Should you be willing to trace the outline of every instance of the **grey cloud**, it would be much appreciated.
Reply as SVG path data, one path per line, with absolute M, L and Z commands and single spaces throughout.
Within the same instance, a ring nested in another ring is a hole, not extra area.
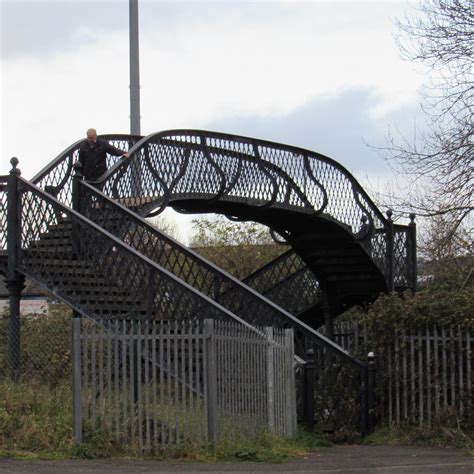
M 214 130 L 261 138 L 294 145 L 319 152 L 338 161 L 359 177 L 364 176 L 367 171 L 373 174 L 382 174 L 387 171 L 387 166 L 378 154 L 365 143 L 380 147 L 384 144 L 389 125 L 397 124 L 409 134 L 410 130 L 406 125 L 412 122 L 418 110 L 415 105 L 405 107 L 379 121 L 372 119 L 368 111 L 376 105 L 376 98 L 366 89 L 346 91 L 338 97 L 325 99 L 316 99 L 286 115 L 278 117 L 258 117 L 252 116 L 230 117 L 208 123 L 207 127 Z
M 82 44 L 86 43 L 92 39 L 78 36 L 78 31 L 82 28 L 113 30 L 128 28 L 128 5 L 122 1 L 116 2 L 75 1 L 21 1 L 14 1 L 0 2 L 1 24 L 1 55 L 5 58 L 10 58 L 20 55 L 42 56 L 76 48 Z

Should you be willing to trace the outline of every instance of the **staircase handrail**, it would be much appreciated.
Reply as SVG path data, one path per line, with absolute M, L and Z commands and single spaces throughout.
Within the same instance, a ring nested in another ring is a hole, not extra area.
M 312 328 L 299 320 L 289 313 L 251 288 L 245 285 L 239 280 L 218 267 L 171 237 L 160 231 L 134 212 L 107 196 L 85 181 L 80 181 L 80 186 L 84 187 L 90 195 L 86 197 L 94 196 L 103 201 L 98 205 L 106 205 L 110 209 L 114 209 L 120 213 L 128 222 L 132 222 L 140 226 L 148 232 L 184 254 L 200 265 L 211 271 L 215 277 L 220 278 L 221 282 L 228 283 L 244 292 L 246 296 L 271 309 L 274 314 L 279 316 L 281 322 L 285 324 L 291 324 L 293 328 L 299 330 L 316 343 L 322 345 L 336 354 L 342 357 L 354 365 L 360 368 L 365 367 L 365 364 L 347 353 L 346 351 L 329 339 L 323 336 Z M 92 205 L 90 212 L 93 213 L 94 209 Z M 81 199 L 85 198 L 81 192 Z M 239 313 L 239 317 L 244 317 Z M 251 322 L 248 324 L 255 324 Z

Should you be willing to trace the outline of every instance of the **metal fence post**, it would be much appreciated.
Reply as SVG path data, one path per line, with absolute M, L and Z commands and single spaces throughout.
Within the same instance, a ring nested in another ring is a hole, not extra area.
M 9 307 L 10 311 L 8 341 L 8 356 L 12 382 L 18 382 L 20 375 L 21 345 L 21 334 L 20 311 L 21 293 L 24 287 L 24 277 L 18 273 L 17 269 L 19 261 L 19 256 L 21 248 L 21 199 L 19 193 L 19 182 L 18 178 L 22 172 L 17 168 L 19 161 L 17 158 L 13 157 L 10 161 L 12 168 L 8 177 L 7 186 L 8 199 L 7 216 L 7 241 L 8 263 L 8 276 L 6 282 L 7 287 L 9 291 Z
M 314 431 L 315 411 L 315 398 L 314 398 L 316 367 L 315 363 L 314 350 L 310 347 L 306 352 L 305 379 L 305 392 L 304 396 L 305 402 L 305 414 L 304 419 L 306 427 L 308 431 Z
M 410 274 L 413 292 L 415 293 L 417 290 L 417 233 L 415 220 L 416 216 L 413 212 L 409 215 L 410 219 L 409 227 L 411 231 L 410 236 L 410 241 L 408 245 L 410 262 L 411 271 Z
M 373 431 L 375 424 L 375 398 L 376 376 L 375 354 L 372 352 L 368 352 L 367 379 L 367 432 L 369 433 Z
M 394 224 L 392 218 L 393 212 L 390 208 L 386 212 L 387 218 L 386 245 L 386 254 L 387 276 L 386 274 L 388 290 L 393 293 L 394 289 Z
M 214 320 L 210 319 L 205 319 L 204 324 L 205 352 L 207 373 L 205 374 L 206 378 L 205 382 L 207 385 L 207 438 L 209 443 L 214 444 L 217 439 L 217 432 L 216 427 L 217 417 L 217 376 L 215 339 Z
M 81 359 L 82 355 L 81 346 L 81 340 L 82 320 L 79 314 L 74 310 L 72 321 L 72 369 L 73 411 L 73 438 L 75 443 L 82 443 L 82 414 L 81 393 L 82 389 L 81 370 Z
M 270 433 L 275 431 L 275 376 L 274 372 L 275 364 L 274 358 L 273 337 L 273 327 L 266 327 L 267 351 L 266 365 L 267 395 L 267 399 L 268 419 Z
M 286 420 L 285 435 L 290 436 L 294 435 L 297 429 L 297 419 L 296 398 L 295 371 L 293 365 L 295 357 L 294 350 L 294 334 L 293 329 L 285 329 L 285 350 L 286 356 L 285 361 L 288 380 L 286 384 Z

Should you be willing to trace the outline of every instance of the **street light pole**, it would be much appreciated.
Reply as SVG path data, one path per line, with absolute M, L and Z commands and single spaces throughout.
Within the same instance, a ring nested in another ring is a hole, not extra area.
M 139 27 L 138 4 L 138 0 L 129 0 L 129 15 L 130 65 L 130 133 L 133 135 L 141 135 L 140 124 L 140 85 L 139 62 Z

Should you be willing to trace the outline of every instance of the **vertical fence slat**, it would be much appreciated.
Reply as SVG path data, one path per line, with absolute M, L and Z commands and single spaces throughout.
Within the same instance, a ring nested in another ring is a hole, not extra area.
M 398 426 L 400 423 L 400 378 L 399 355 L 399 336 L 400 335 L 396 334 L 395 339 L 395 350 L 394 354 L 395 360 L 395 392 L 396 414 L 396 422 Z
M 122 390 L 123 396 L 123 433 L 128 435 L 129 431 L 128 409 L 127 392 L 128 389 L 127 384 L 127 347 L 129 347 L 129 342 L 127 339 L 127 324 L 124 319 L 122 326 L 122 382 L 123 386 Z
M 164 366 L 165 362 L 164 349 L 165 342 L 164 325 L 161 319 L 160 324 L 159 354 L 159 375 L 160 397 L 160 416 L 161 438 L 161 443 L 164 444 L 166 443 L 165 430 L 165 391 Z
M 98 348 L 99 380 L 99 425 L 103 430 L 105 427 L 105 409 L 104 378 L 104 337 L 105 333 L 103 325 L 104 325 L 104 321 L 101 321 L 98 325 L 98 337 L 99 341 Z
M 438 328 L 435 326 L 433 329 L 433 339 L 434 361 L 434 400 L 435 418 L 437 418 L 440 412 L 440 390 L 441 386 L 440 381 L 439 358 L 439 347 L 438 332 Z
M 462 333 L 461 328 L 458 324 L 457 328 L 458 338 L 458 373 L 459 395 L 458 397 L 459 401 L 459 412 L 462 417 L 464 407 L 463 406 L 463 396 L 464 392 L 463 387 L 463 380 L 464 376 L 463 367 L 463 348 Z
M 152 363 L 152 386 L 153 420 L 152 427 L 153 425 L 153 446 L 156 453 L 159 445 L 158 442 L 158 428 L 157 387 L 157 377 L 156 377 L 158 368 L 157 363 L 157 325 L 155 320 L 153 320 L 152 323 L 151 333 L 152 337 Z
M 144 367 L 145 385 L 144 383 L 145 399 L 145 430 L 146 435 L 145 440 L 145 449 L 150 451 L 151 445 L 151 437 L 150 414 L 150 375 L 149 371 L 150 367 L 150 349 L 149 344 L 150 328 L 150 324 L 147 319 L 144 324 L 144 359 L 143 363 Z
M 407 342 L 406 331 L 404 328 L 401 333 L 402 341 L 401 347 L 402 349 L 402 372 L 403 376 L 402 380 L 403 398 L 403 418 L 405 422 L 408 420 L 408 390 L 407 367 L 407 350 L 408 346 Z
M 96 400 L 97 396 L 96 385 L 96 366 L 97 362 L 96 353 L 96 322 L 92 323 L 91 340 L 91 393 L 91 406 L 92 428 L 95 429 L 96 427 Z
M 447 354 L 446 335 L 446 331 L 445 327 L 442 327 L 442 363 L 443 381 L 442 385 L 443 387 L 443 408 L 446 410 L 448 406 L 448 385 L 447 362 Z
M 411 418 L 413 424 L 416 419 L 416 398 L 415 381 L 416 377 L 415 360 L 415 340 L 414 335 L 410 335 L 410 360 L 411 378 L 410 376 L 411 382 Z
M 451 398 L 451 406 L 453 409 L 456 405 L 455 380 L 456 373 L 455 366 L 455 346 L 456 348 L 454 333 L 454 329 L 452 325 L 450 327 L 450 343 L 449 348 L 450 346 L 450 376 Z
M 432 417 L 431 408 L 432 404 L 431 393 L 431 336 L 428 326 L 425 331 L 426 337 L 426 371 L 427 375 L 426 379 L 427 389 L 427 420 L 428 424 L 431 424 L 431 415 Z
M 471 359 L 471 330 L 468 326 L 466 329 L 466 357 L 467 361 L 466 370 L 466 380 L 469 406 L 472 406 L 473 402 L 472 387 L 473 382 L 472 378 Z
M 114 334 L 113 338 L 114 344 L 114 385 L 115 391 L 114 395 L 115 409 L 115 426 L 116 436 L 118 440 L 120 432 L 120 402 L 119 379 L 119 364 L 120 366 L 119 357 L 119 322 L 117 318 L 114 323 Z
M 108 321 L 107 330 L 107 359 L 106 363 L 107 381 L 107 404 L 106 409 L 107 411 L 108 429 L 111 434 L 112 430 L 113 409 L 112 394 L 112 330 L 113 332 L 112 324 Z
M 392 360 L 392 348 L 391 344 L 387 347 L 388 373 L 388 415 L 389 419 L 388 420 L 390 425 L 394 424 L 393 423 L 393 415 L 392 386 L 393 377 Z
M 419 395 L 418 399 L 419 407 L 419 424 L 422 425 L 424 418 L 424 395 L 423 372 L 423 343 L 422 339 L 421 330 L 418 330 L 417 336 L 418 344 L 417 348 L 418 352 L 418 389 Z

